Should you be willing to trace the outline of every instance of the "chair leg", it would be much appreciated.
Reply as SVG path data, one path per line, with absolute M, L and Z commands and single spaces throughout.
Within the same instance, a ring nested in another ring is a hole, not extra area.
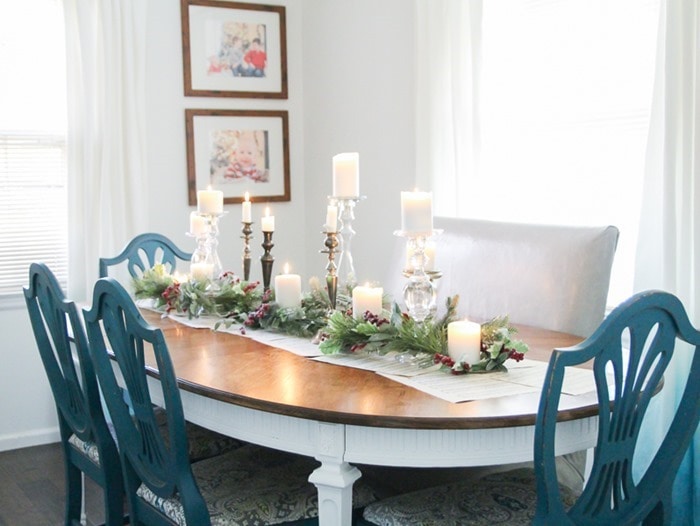
M 82 471 L 72 464 L 65 455 L 66 466 L 65 471 L 66 491 L 65 524 L 68 525 L 81 524 L 81 511 L 83 487 Z
M 86 505 L 86 493 L 85 480 L 85 476 L 84 472 L 81 472 L 81 502 L 80 521 L 81 526 L 87 526 Z

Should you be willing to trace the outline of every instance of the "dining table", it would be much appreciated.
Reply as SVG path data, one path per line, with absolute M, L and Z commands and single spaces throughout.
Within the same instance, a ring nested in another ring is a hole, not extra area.
M 362 476 L 357 465 L 428 467 L 497 466 L 533 460 L 534 426 L 540 398 L 539 390 L 513 396 L 499 396 L 456 403 L 448 401 L 371 371 L 329 364 L 296 354 L 240 334 L 192 327 L 148 309 L 141 309 L 146 322 L 163 330 L 176 375 L 186 419 L 226 435 L 264 446 L 313 457 L 321 464 L 308 477 L 318 490 L 320 525 L 351 525 L 353 483 Z M 557 455 L 590 449 L 596 445 L 598 407 L 595 392 L 574 395 L 562 395 L 555 447 Z M 516 324 L 519 338 L 529 346 L 526 360 L 548 361 L 552 349 L 576 345 L 583 337 Z M 146 366 L 152 399 L 156 404 L 163 401 L 154 356 L 146 354 Z M 463 375 L 458 381 L 469 382 L 471 375 Z

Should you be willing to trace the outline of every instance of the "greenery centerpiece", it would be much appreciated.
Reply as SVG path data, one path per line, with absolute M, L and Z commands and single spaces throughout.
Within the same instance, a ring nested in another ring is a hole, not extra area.
M 132 281 L 136 299 L 152 299 L 156 309 L 168 313 L 175 312 L 193 318 L 206 315 L 219 318 L 213 329 L 239 324 L 242 334 L 248 329 L 265 329 L 296 336 L 315 338 L 320 344 L 320 350 L 325 354 L 349 352 L 375 352 L 381 354 L 392 352 L 407 354 L 418 364 L 437 364 L 455 374 L 494 372 L 507 370 L 504 364 L 509 359 L 521 361 L 528 349 L 526 344 L 515 338 L 517 329 L 510 324 L 507 316 L 497 317 L 481 325 L 481 348 L 480 361 L 476 363 L 456 362 L 447 353 L 447 325 L 457 318 L 458 295 L 447 299 L 445 315 L 417 322 L 395 304 L 379 315 L 366 312 L 357 318 L 352 311 L 350 290 L 338 293 L 337 310 L 332 309 L 327 292 L 316 278 L 310 281 L 310 292 L 303 294 L 300 307 L 282 308 L 274 300 L 274 290 L 262 291 L 259 282 L 246 282 L 232 272 L 225 272 L 213 280 L 196 280 L 180 279 L 170 274 L 162 264 L 157 264 Z

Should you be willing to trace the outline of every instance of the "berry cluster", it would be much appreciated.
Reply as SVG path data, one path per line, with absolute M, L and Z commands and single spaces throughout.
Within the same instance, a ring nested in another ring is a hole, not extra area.
M 256 327 L 260 325 L 260 321 L 266 316 L 271 307 L 271 303 L 265 301 L 254 311 L 249 313 L 247 318 L 244 322 L 244 325 L 250 327 Z
M 163 299 L 166 301 L 166 312 L 169 313 L 173 310 L 177 310 L 177 304 L 179 300 L 180 292 L 180 282 L 175 281 L 164 290 L 162 294 Z
M 367 310 L 363 315 L 363 321 L 367 322 L 376 326 L 379 327 L 384 324 L 388 324 L 390 320 L 383 318 L 378 315 L 372 313 L 371 311 Z
M 439 353 L 435 353 L 433 360 L 435 364 L 439 364 L 443 366 L 447 367 L 451 369 L 451 373 L 455 375 L 459 375 L 468 373 L 472 369 L 469 363 L 463 362 L 459 363 L 457 368 L 455 366 L 456 362 L 448 355 L 444 355 Z

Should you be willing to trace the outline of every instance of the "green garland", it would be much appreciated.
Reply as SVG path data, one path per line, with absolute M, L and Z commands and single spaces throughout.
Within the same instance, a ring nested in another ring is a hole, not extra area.
M 318 338 L 323 354 L 364 351 L 384 354 L 390 352 L 407 353 L 413 355 L 419 363 L 436 363 L 456 374 L 505 371 L 504 362 L 509 359 L 521 360 L 528 349 L 526 344 L 514 338 L 518 330 L 509 324 L 507 316 L 495 318 L 481 325 L 481 359 L 477 364 L 457 363 L 447 355 L 447 325 L 457 317 L 458 296 L 447 299 L 445 315 L 436 319 L 430 318 L 419 324 L 394 303 L 390 311 L 384 311 L 381 316 L 368 313 L 358 319 L 352 315 L 350 290 L 339 291 L 336 304 L 337 310 L 332 311 L 328 296 L 317 279 L 310 280 L 311 291 L 303 295 L 300 308 L 282 308 L 274 300 L 273 291 L 260 292 L 259 282 L 245 282 L 229 271 L 214 280 L 180 281 L 168 273 L 163 265 L 158 264 L 133 280 L 134 293 L 137 299 L 152 298 L 157 309 L 185 314 L 191 318 L 206 315 L 220 317 L 214 329 L 242 323 L 241 332 L 249 328 L 270 330 L 296 336 Z

